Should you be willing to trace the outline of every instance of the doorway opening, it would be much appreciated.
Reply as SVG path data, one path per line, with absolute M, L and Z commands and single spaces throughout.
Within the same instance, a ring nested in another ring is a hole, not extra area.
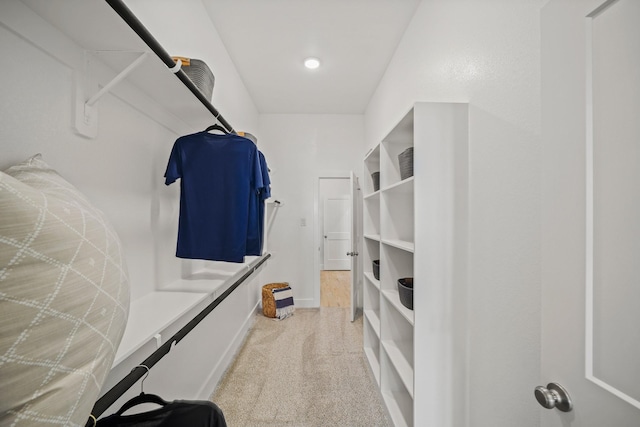
M 351 321 L 355 320 L 359 303 L 359 273 L 361 269 L 358 256 L 359 237 L 361 233 L 359 217 L 361 196 L 357 178 L 353 171 L 342 173 L 338 172 L 320 173 L 315 191 L 315 226 L 316 244 L 315 269 L 316 273 L 314 299 L 319 307 L 341 307 L 349 310 Z
M 341 307 L 348 308 L 350 304 L 350 280 L 351 260 L 347 254 L 350 250 L 351 240 L 351 210 L 349 178 L 345 177 L 323 177 L 319 178 L 318 197 L 318 222 L 321 235 L 319 251 L 320 261 L 320 307 Z

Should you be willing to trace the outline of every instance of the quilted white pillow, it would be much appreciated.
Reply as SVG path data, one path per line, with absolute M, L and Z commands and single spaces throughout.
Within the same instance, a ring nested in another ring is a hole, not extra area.
M 0 173 L 0 425 L 73 425 L 84 426 L 111 366 L 124 331 L 129 309 L 128 277 L 118 236 L 101 211 L 92 206 L 88 200 L 44 162 L 39 155 Z

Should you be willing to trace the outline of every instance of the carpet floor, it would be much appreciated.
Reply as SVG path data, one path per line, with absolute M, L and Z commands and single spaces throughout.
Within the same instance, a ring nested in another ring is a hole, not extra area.
M 238 355 L 213 394 L 212 399 L 223 411 L 229 427 L 256 427 L 289 426 L 302 427 L 325 426 L 358 427 L 363 426 L 391 426 L 375 383 L 367 365 L 362 348 L 362 316 L 352 323 L 348 317 L 348 309 L 343 308 L 323 307 L 319 309 L 297 309 L 292 317 L 279 321 L 267 318 L 259 314 Z

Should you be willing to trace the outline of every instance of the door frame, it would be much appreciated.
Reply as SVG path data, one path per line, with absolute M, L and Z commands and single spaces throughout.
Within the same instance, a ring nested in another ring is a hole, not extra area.
M 351 171 L 332 171 L 320 171 L 314 185 L 314 246 L 315 250 L 314 261 L 314 280 L 313 303 L 313 307 L 320 307 L 320 276 L 321 272 L 320 267 L 321 263 L 321 238 L 322 224 L 320 224 L 320 216 L 319 212 L 320 206 L 320 184 L 322 179 L 345 179 L 349 181 Z M 352 217 L 355 217 L 356 213 L 352 212 Z M 356 236 L 351 236 L 352 239 L 357 238 Z

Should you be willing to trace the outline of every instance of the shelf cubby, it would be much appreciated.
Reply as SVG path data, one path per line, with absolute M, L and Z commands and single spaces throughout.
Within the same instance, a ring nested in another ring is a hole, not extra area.
M 374 328 L 378 331 L 377 334 L 379 337 L 380 321 L 380 286 L 378 281 L 374 278 L 372 274 L 366 274 L 363 286 L 363 295 L 365 310 L 364 309 L 365 314 Z
M 380 386 L 383 398 L 395 427 L 414 426 L 414 418 L 413 413 L 414 401 L 385 351 L 381 352 L 380 366 L 381 376 Z
M 374 189 L 372 173 L 378 172 L 382 175 L 380 168 L 380 146 L 378 145 L 368 153 L 365 158 L 365 165 L 364 169 L 365 174 L 364 181 L 364 191 L 363 193 L 366 197 L 378 191 L 379 190 Z
M 391 290 L 397 291 L 397 281 L 401 278 L 413 277 L 414 262 L 412 253 L 383 243 L 381 248 L 380 269 L 380 282 L 382 291 Z
M 413 182 L 412 180 L 404 185 L 395 187 L 391 190 L 383 191 L 380 204 L 381 220 L 380 234 L 387 240 L 400 241 L 414 243 L 414 211 L 413 188 Z
M 365 318 L 363 330 L 364 350 L 365 355 L 369 363 L 375 379 L 378 385 L 380 384 L 380 346 L 379 331 L 372 325 L 377 321 L 379 324 L 379 320 L 373 319 L 365 312 Z
M 368 236 L 380 235 L 380 193 L 379 191 L 364 199 L 364 203 L 367 207 L 363 211 L 363 226 L 364 234 Z
M 413 369 L 414 357 L 413 326 L 388 300 L 383 299 L 381 306 L 381 318 L 385 318 L 385 323 L 381 324 L 381 339 L 383 347 L 389 359 L 406 388 L 408 393 L 413 397 Z
M 405 307 L 400 301 L 398 289 L 388 289 L 382 291 L 382 295 L 387 300 L 389 304 L 393 305 L 398 312 L 412 325 L 414 324 L 414 311 Z

